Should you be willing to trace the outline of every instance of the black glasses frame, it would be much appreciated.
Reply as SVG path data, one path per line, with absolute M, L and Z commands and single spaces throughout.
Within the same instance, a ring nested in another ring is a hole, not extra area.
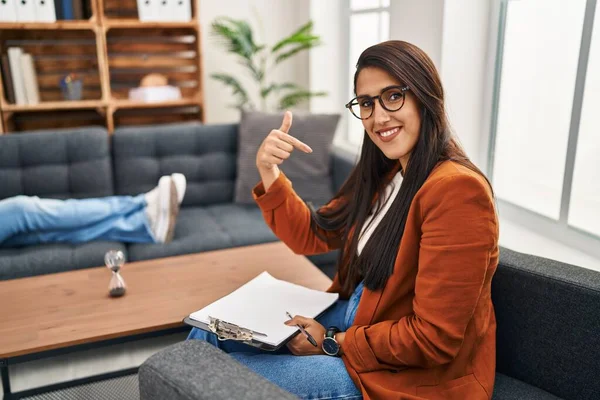
M 399 85 L 395 86 L 390 86 L 385 88 L 381 91 L 380 95 L 374 96 L 359 96 L 354 98 L 348 102 L 345 106 L 355 117 L 361 120 L 367 119 L 371 117 L 375 108 L 374 104 L 371 109 L 371 113 L 367 117 L 363 118 L 359 115 L 358 115 L 353 111 L 352 106 L 359 105 L 358 98 L 367 98 L 374 102 L 375 99 L 377 99 L 382 108 L 387 111 L 392 112 L 398 111 L 402 108 L 405 103 L 406 92 L 411 88 L 408 86 L 404 86 Z M 391 90 L 392 89 L 400 89 L 402 96 L 402 102 L 399 108 L 394 109 L 390 109 L 386 107 L 381 97 L 384 92 Z

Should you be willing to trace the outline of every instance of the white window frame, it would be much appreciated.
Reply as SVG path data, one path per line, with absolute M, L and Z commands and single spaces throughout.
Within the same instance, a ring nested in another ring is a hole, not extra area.
M 351 66 L 355 64 L 357 60 L 350 60 L 350 21 L 352 16 L 365 13 L 386 12 L 391 16 L 391 0 L 389 6 L 381 6 L 358 10 L 352 10 L 351 5 L 351 0 L 346 0 L 346 5 L 344 8 L 346 14 L 343 18 L 343 30 L 344 34 L 341 36 L 345 39 L 344 48 L 345 53 L 344 56 L 345 61 L 342 65 L 342 70 L 347 71 L 341 74 L 344 83 L 339 87 L 342 87 L 344 91 L 343 98 L 347 97 L 347 94 L 351 92 L 352 88 L 352 83 L 350 77 L 346 75 Z M 344 112 L 342 120 L 340 121 L 343 125 L 343 139 L 339 142 L 339 146 L 357 155 L 360 151 L 360 146 L 353 143 L 350 138 L 351 133 L 349 129 L 348 118 L 355 118 L 350 114 L 349 110 L 344 107 Z M 346 101 L 350 101 L 349 97 Z
M 558 221 L 497 197 L 500 216 L 516 223 L 536 233 L 600 258 L 600 237 L 570 225 L 568 220 L 572 186 L 583 98 L 594 20 L 594 13 L 598 11 L 596 6 L 597 0 L 586 0 L 581 42 L 573 100 L 561 199 L 560 215 Z M 489 137 L 485 140 L 487 148 L 487 157 L 486 173 L 493 183 L 493 176 L 494 154 L 497 131 L 499 93 L 508 2 L 518 0 L 494 0 L 493 7 L 491 14 L 492 22 L 491 26 L 498 28 L 490 30 L 490 50 L 494 54 L 487 58 L 494 61 L 490 63 L 488 87 L 491 87 L 491 96 L 486 96 L 488 104 L 484 121 L 489 124 L 484 131 L 489 131 Z

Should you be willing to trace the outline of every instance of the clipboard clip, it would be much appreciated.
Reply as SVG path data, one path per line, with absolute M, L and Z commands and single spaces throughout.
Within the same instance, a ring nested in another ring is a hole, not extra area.
M 261 336 L 266 337 L 267 335 L 259 332 L 253 331 L 225 321 L 209 316 L 208 328 L 217 335 L 218 340 L 222 341 L 227 340 L 247 341 L 251 342 L 256 336 Z

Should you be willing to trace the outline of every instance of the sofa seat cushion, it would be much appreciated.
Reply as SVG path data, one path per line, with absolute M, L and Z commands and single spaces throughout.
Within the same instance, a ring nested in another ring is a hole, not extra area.
M 255 205 L 231 204 L 222 204 L 208 207 L 208 211 L 222 229 L 230 238 L 233 246 L 244 246 L 271 242 L 279 240 L 266 224 L 259 208 Z
M 181 209 L 178 218 L 173 241 L 167 244 L 130 244 L 128 250 L 130 261 L 134 261 L 202 252 L 227 248 L 253 245 L 277 241 L 276 237 L 264 221 L 260 209 L 255 205 L 229 203 L 202 207 L 189 207 Z M 325 266 L 329 268 L 327 274 L 332 278 L 334 271 L 334 266 L 337 260 L 337 250 L 329 253 L 309 256 L 309 260 L 319 267 Z
M 110 250 L 122 250 L 127 258 L 127 253 L 124 245 L 117 242 L 96 241 L 83 244 L 50 244 L 38 245 L 16 248 L 0 248 L 0 280 L 13 279 L 94 267 L 103 266 L 105 253 Z
M 230 203 L 204 207 L 189 207 L 181 209 L 178 217 L 173 241 L 167 244 L 131 244 L 128 249 L 130 260 L 134 261 L 201 252 L 206 251 L 264 243 L 278 240 L 265 223 L 257 206 L 239 205 Z
M 496 377 L 493 395 L 493 400 L 520 400 L 524 399 L 533 400 L 559 400 L 561 399 L 543 390 L 516 379 L 502 374 L 497 373 Z

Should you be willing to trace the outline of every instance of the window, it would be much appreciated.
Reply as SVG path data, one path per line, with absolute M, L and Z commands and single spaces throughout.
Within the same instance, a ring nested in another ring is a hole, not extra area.
M 389 0 L 350 0 L 349 27 L 348 37 L 349 39 L 349 59 L 347 100 L 349 100 L 354 97 L 352 84 L 357 60 L 362 52 L 367 48 L 373 45 L 383 41 L 389 40 L 390 31 L 389 26 L 390 21 L 389 10 Z M 347 111 L 345 117 L 348 122 L 347 127 L 347 138 L 351 145 L 358 146 L 362 143 L 364 129 L 360 120 L 351 116 Z
M 519 219 L 531 228 L 585 250 L 595 247 L 594 253 L 598 253 L 600 234 L 600 157 L 600 135 L 596 134 L 600 121 L 600 17 L 595 10 L 597 0 L 497 0 L 501 8 L 495 80 L 495 87 L 488 172 L 492 180 L 502 211 L 509 209 L 512 216 Z

